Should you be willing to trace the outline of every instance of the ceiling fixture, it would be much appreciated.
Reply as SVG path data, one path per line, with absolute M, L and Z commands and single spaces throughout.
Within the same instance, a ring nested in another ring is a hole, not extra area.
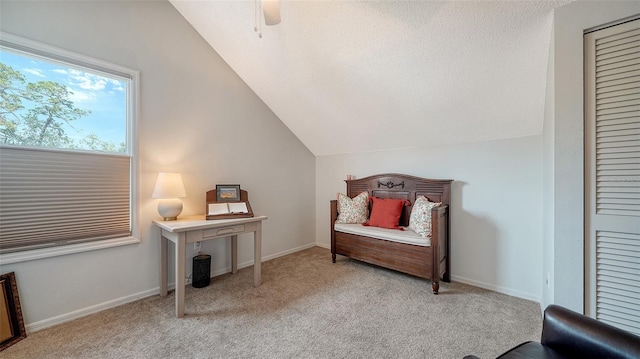
M 255 0 L 254 19 L 254 31 L 257 32 L 259 37 L 262 38 L 262 29 L 261 12 L 264 17 L 264 21 L 267 26 L 277 25 L 281 22 L 281 18 L 279 6 L 279 0 Z

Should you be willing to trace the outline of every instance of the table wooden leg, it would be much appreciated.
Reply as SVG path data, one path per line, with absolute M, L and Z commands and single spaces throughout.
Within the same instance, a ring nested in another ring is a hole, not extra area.
M 231 238 L 231 254 L 232 270 L 232 274 L 236 274 L 237 272 L 237 235 L 232 235 Z
M 168 240 L 162 234 L 162 229 L 160 232 L 161 239 L 160 237 L 160 277 L 159 275 L 160 281 L 160 296 L 162 297 L 167 296 L 168 292 L 168 276 L 167 271 L 168 273 L 168 267 L 167 263 L 168 259 L 167 256 L 168 244 Z
M 254 234 L 254 286 L 256 287 L 260 286 L 261 282 L 261 248 L 262 236 L 261 221 L 258 220 L 256 230 Z
M 176 310 L 176 317 L 184 317 L 185 284 L 185 273 L 186 237 L 186 232 L 179 233 L 179 234 L 175 250 L 176 254 L 175 263 L 175 286 L 176 304 L 175 302 Z

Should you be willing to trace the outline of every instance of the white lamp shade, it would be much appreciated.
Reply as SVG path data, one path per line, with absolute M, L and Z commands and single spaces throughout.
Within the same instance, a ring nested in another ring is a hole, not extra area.
M 158 199 L 168 199 L 175 198 L 186 197 L 186 193 L 181 173 L 166 173 L 160 172 L 158 175 L 153 193 L 151 198 Z
M 281 18 L 279 6 L 279 0 L 261 0 L 264 16 L 265 24 L 270 26 L 278 24 L 281 22 Z

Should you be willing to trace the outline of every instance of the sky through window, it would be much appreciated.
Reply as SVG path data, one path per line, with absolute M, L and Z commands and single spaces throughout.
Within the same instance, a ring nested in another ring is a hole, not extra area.
M 6 131 L 10 121 L 22 127 L 23 137 L 28 132 L 24 126 L 29 126 L 25 120 L 30 110 L 39 104 L 32 99 L 34 91 L 29 89 L 28 85 L 50 81 L 58 84 L 67 90 L 65 97 L 79 114 L 71 120 L 59 119 L 60 128 L 73 144 L 69 146 L 60 145 L 61 148 L 89 149 L 122 152 L 126 151 L 127 117 L 127 82 L 116 77 L 93 72 L 70 65 L 45 60 L 9 50 L 3 47 L 0 51 L 0 63 L 5 66 L 0 70 L 9 71 L 7 67 L 23 75 L 24 82 L 13 80 L 8 82 L 14 93 L 19 95 L 23 108 L 11 111 L 6 101 L 0 102 L 0 114 L 0 131 Z M 87 138 L 99 139 L 102 144 L 107 143 L 113 145 L 94 149 L 87 145 Z M 7 86 L 6 76 L 1 76 L 0 80 L 4 81 L 3 87 Z M 41 115 L 40 121 L 46 121 L 46 115 Z M 48 99 L 40 99 L 40 104 L 46 103 Z M 32 129 L 31 136 L 38 132 Z M 49 135 L 59 135 L 59 131 Z

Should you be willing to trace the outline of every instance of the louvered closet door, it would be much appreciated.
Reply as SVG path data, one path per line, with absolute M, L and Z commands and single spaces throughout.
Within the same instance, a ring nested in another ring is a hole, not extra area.
M 600 320 L 640 335 L 640 19 L 585 35 L 585 186 L 586 284 L 586 308 L 587 314 Z

